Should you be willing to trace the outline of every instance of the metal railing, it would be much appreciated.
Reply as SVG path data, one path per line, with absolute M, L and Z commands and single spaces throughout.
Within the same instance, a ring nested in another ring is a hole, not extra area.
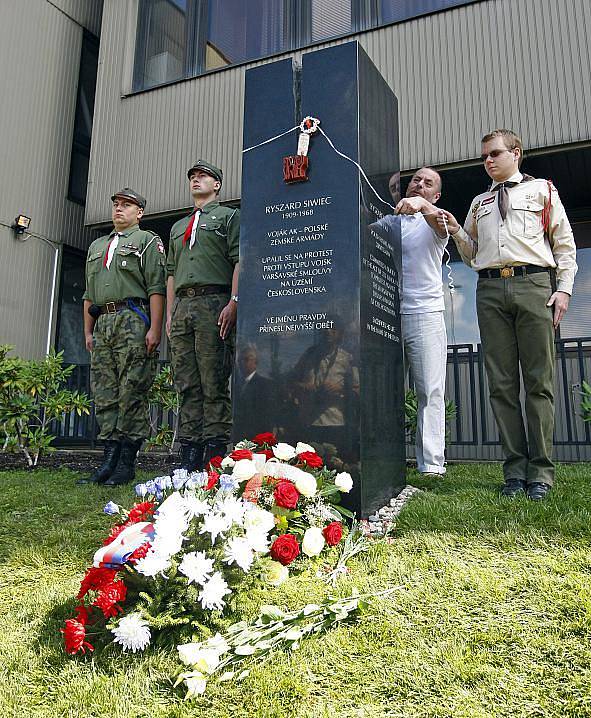
M 449 422 L 448 459 L 489 459 L 502 458 L 500 442 L 488 396 L 488 387 L 481 345 L 461 344 L 448 346 L 447 363 L 446 399 L 453 401 L 456 407 L 456 416 Z M 583 381 L 591 382 L 591 337 L 556 340 L 555 421 L 554 445 L 557 457 L 561 460 L 591 460 L 591 425 L 583 421 L 580 415 L 581 386 Z M 67 415 L 55 427 L 56 445 L 77 445 L 94 447 L 97 427 L 93 409 L 90 416 Z M 82 364 L 76 366 L 70 378 L 69 388 L 90 393 L 90 367 Z M 409 440 L 409 455 L 414 450 Z

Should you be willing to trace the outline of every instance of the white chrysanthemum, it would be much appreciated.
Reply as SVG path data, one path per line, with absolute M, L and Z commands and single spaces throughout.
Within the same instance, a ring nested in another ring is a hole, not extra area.
M 199 533 L 202 534 L 209 533 L 211 536 L 212 545 L 214 544 L 218 536 L 222 536 L 232 525 L 232 521 L 228 517 L 221 513 L 216 513 L 212 512 L 205 515 L 201 529 Z
M 151 634 L 146 621 L 142 619 L 140 614 L 136 613 L 132 613 L 122 618 L 119 622 L 117 627 L 111 630 L 115 637 L 114 642 L 122 645 L 124 651 L 130 650 L 134 652 L 145 649 L 150 642 Z
M 254 556 L 250 543 L 246 538 L 234 537 L 226 543 L 225 550 L 224 561 L 229 564 L 235 563 L 246 573 L 251 569 Z
M 246 531 L 245 537 L 249 544 L 252 550 L 258 553 L 266 553 L 269 549 L 269 541 L 268 532 L 264 530 L 250 529 Z
M 325 544 L 325 540 L 321 529 L 317 527 L 311 527 L 306 530 L 302 543 L 302 552 L 306 554 L 307 556 L 312 557 L 319 555 Z
M 349 493 L 353 486 L 353 480 L 351 476 L 348 472 L 342 472 L 337 474 L 334 481 L 336 488 L 345 493 Z
M 275 518 L 272 513 L 252 504 L 248 503 L 244 518 L 244 527 L 247 531 L 251 530 L 255 530 L 263 532 L 270 532 L 275 526 Z
M 315 449 L 311 446 L 307 444 L 302 442 L 298 442 L 295 449 L 297 455 L 298 455 L 305 452 L 314 452 L 315 454 Z
M 231 456 L 227 456 L 222 460 L 221 465 L 222 469 L 232 468 L 235 464 L 235 460 L 230 457 Z
M 257 467 L 254 461 L 249 459 L 241 459 L 235 463 L 232 474 L 239 482 L 247 481 L 253 477 L 257 472 Z
M 273 453 L 275 457 L 283 461 L 288 461 L 296 456 L 296 451 L 294 447 L 286 443 L 279 443 L 272 447 Z
M 221 610 L 225 607 L 224 596 L 232 592 L 220 572 L 216 572 L 204 586 L 198 597 L 204 609 L 215 610 Z
M 184 501 L 188 516 L 191 519 L 197 516 L 207 514 L 211 508 L 208 502 L 198 499 L 194 493 L 186 493 L 184 497 Z
M 183 535 L 175 532 L 155 534 L 155 536 L 151 546 L 153 552 L 159 556 L 169 558 L 179 552 L 182 548 L 182 544 L 185 538 Z
M 245 510 L 245 505 L 244 501 L 233 496 L 226 496 L 223 500 L 216 504 L 216 510 L 222 513 L 235 524 L 242 526 Z
M 184 516 L 186 512 L 185 504 L 183 497 L 179 491 L 175 491 L 166 498 L 162 504 L 157 508 L 156 515 L 157 519 L 164 518 L 164 517 L 172 519 L 178 516 Z
M 295 487 L 304 497 L 312 497 L 316 494 L 317 488 L 317 482 L 314 476 L 306 472 L 302 471 L 295 481 Z
M 194 582 L 202 585 L 209 580 L 214 569 L 214 560 L 208 558 L 204 552 L 190 552 L 185 555 L 179 566 L 179 571 L 187 577 L 189 583 Z
M 136 571 L 148 577 L 153 577 L 159 575 L 163 575 L 166 570 L 170 568 L 170 559 L 168 555 L 162 555 L 152 550 L 150 550 L 145 557 L 137 561 L 134 567 Z
M 186 697 L 189 698 L 195 695 L 200 695 L 204 693 L 207 685 L 207 680 L 199 671 L 194 674 L 185 676 L 184 681 L 187 688 L 187 692 Z

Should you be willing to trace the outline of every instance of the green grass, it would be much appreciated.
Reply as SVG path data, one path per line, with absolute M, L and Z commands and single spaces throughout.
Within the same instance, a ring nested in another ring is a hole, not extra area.
M 0 716 L 96 718 L 185 718 L 205 715 L 209 718 L 367 718 L 591 716 L 591 465 L 559 466 L 556 488 L 545 503 L 502 500 L 496 492 L 502 475 L 498 465 L 452 466 L 444 480 L 423 481 L 412 471 L 408 482 L 426 489 L 403 510 L 392 545 L 378 544 L 351 564 L 351 573 L 336 588 L 343 595 L 356 585 L 362 591 L 401 587 L 385 600 L 377 600 L 359 622 L 343 625 L 326 635 L 305 641 L 295 654 L 278 653 L 271 662 L 254 668 L 245 683 L 210 685 L 205 697 L 185 703 L 167 679 L 176 664 L 170 651 L 154 651 L 138 657 L 123 655 L 113 648 L 83 658 L 64 655 L 59 629 L 72 610 L 80 578 L 112 520 L 100 512 L 108 498 L 128 505 L 131 490 L 73 486 L 74 472 L 0 473 Z M 244 599 L 244 611 L 253 616 L 259 603 L 276 602 L 293 609 L 328 593 L 310 571 L 273 591 L 259 591 Z

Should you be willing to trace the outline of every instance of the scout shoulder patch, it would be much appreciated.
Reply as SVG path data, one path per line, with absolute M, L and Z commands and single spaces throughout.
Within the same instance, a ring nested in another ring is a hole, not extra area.
M 481 206 L 484 206 L 491 203 L 495 201 L 496 197 L 496 195 L 492 195 L 490 196 L 485 198 L 480 202 Z
M 481 202 L 476 202 L 472 207 L 471 213 L 472 211 L 473 218 L 475 218 L 479 208 L 481 204 Z
M 158 253 L 165 254 L 165 249 L 163 243 L 160 238 L 156 235 L 156 241 Z

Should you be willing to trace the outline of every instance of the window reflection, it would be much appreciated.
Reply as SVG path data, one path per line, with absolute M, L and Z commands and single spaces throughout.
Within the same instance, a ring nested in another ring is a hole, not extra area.
M 560 332 L 562 338 L 591 337 L 591 313 L 589 309 L 591 305 L 591 247 L 577 250 L 577 258 L 578 270 L 575 280 L 573 292 L 567 313 L 561 323 Z
M 449 345 L 464 344 L 469 343 L 478 344 L 480 340 L 476 311 L 476 287 L 478 276 L 475 271 L 461 262 L 450 262 L 452 279 L 455 291 L 451 294 L 449 284 L 449 272 L 446 266 L 442 266 L 442 277 L 444 286 L 445 312 L 446 327 Z
M 136 60 L 136 68 L 138 75 L 136 82 L 140 87 L 147 88 L 173 81 L 184 77 L 187 29 L 187 0 L 146 0 L 140 5 L 138 56 Z

